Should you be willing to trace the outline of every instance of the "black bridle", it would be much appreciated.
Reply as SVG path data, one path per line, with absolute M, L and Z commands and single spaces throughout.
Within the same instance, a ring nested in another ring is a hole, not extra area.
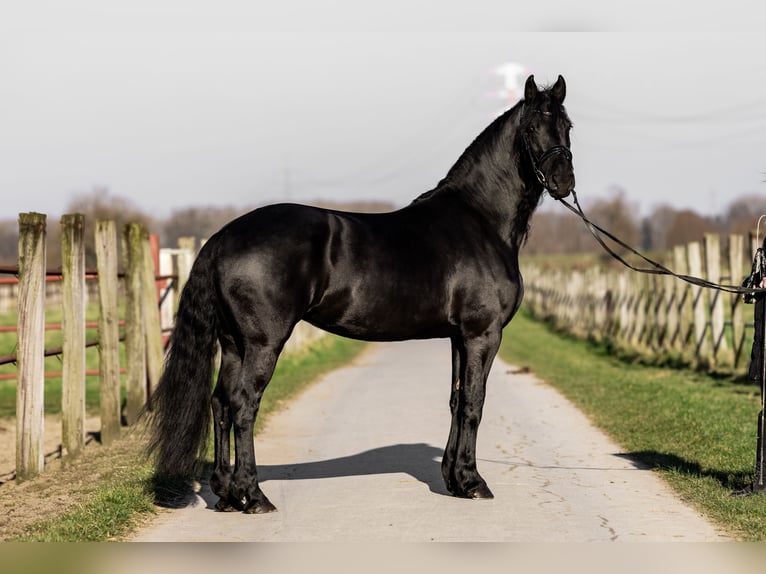
M 540 184 L 547 189 L 548 185 L 547 177 L 541 168 L 543 167 L 546 161 L 558 155 L 563 155 L 566 160 L 571 162 L 572 158 L 572 153 L 565 145 L 555 145 L 545 151 L 539 158 L 535 158 L 530 146 L 526 134 L 524 137 L 524 144 L 530 158 L 535 175 Z

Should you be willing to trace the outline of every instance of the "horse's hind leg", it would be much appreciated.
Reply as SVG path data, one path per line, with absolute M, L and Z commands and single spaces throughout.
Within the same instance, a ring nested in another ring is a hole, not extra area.
M 258 482 L 253 435 L 254 426 L 263 393 L 271 378 L 282 343 L 274 346 L 260 344 L 251 341 L 246 343 L 244 358 L 236 388 L 227 390 L 234 428 L 236 456 L 234 473 L 232 477 L 231 492 L 236 499 L 244 502 L 244 513 L 265 513 L 277 510 L 261 490 Z
M 222 347 L 221 364 L 218 381 L 211 400 L 214 425 L 214 469 L 210 482 L 212 491 L 220 497 L 215 508 L 219 511 L 233 511 L 241 508 L 241 502 L 234 497 L 231 491 L 231 485 L 230 438 L 232 423 L 231 409 L 226 391 L 227 381 L 236 380 L 240 377 L 241 360 L 234 346 L 224 343 Z
M 448 491 L 456 495 L 456 486 L 454 483 L 454 470 L 459 428 L 458 423 L 459 395 L 460 381 L 462 376 L 461 369 L 462 361 L 461 356 L 464 352 L 461 341 L 457 338 L 453 338 L 451 347 L 452 357 L 452 371 L 450 401 L 450 408 L 452 419 L 448 441 L 445 449 L 441 467 L 443 478 Z

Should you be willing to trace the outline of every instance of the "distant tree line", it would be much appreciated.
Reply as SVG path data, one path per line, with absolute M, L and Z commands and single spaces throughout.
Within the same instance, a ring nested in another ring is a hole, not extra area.
M 706 216 L 689 209 L 677 209 L 667 205 L 656 206 L 648 216 L 640 217 L 638 207 L 627 199 L 624 191 L 616 188 L 607 197 L 591 201 L 583 200 L 585 211 L 593 221 L 621 238 L 626 242 L 645 251 L 660 251 L 701 238 L 705 232 L 746 233 L 755 228 L 758 217 L 766 213 L 766 197 L 759 195 L 744 195 L 734 199 L 719 216 Z M 179 237 L 192 236 L 199 238 L 209 237 L 229 221 L 258 206 L 254 205 L 243 207 L 197 206 L 177 209 L 165 218 L 157 218 L 143 211 L 127 198 L 110 195 L 107 189 L 100 188 L 74 196 L 67 206 L 66 213 L 82 213 L 86 215 L 86 257 L 88 267 L 95 266 L 95 252 L 93 244 L 93 230 L 96 219 L 114 219 L 119 227 L 124 223 L 136 221 L 144 224 L 151 232 L 159 234 L 162 246 L 176 246 Z M 530 233 L 522 253 L 529 255 L 585 253 L 599 252 L 600 248 L 577 216 L 546 198 L 546 203 L 533 216 Z M 17 262 L 17 220 L 0 221 L 0 264 L 13 265 Z M 394 204 L 384 201 L 359 201 L 343 202 L 317 201 L 311 205 L 344 211 L 385 212 L 395 208 Z M 48 267 L 53 268 L 60 266 L 60 232 L 57 216 L 48 215 Z
M 663 251 L 678 245 L 701 239 L 704 233 L 715 232 L 723 234 L 734 233 L 746 234 L 755 228 L 758 218 L 766 213 L 766 195 L 744 195 L 734 199 L 721 214 L 713 216 L 702 215 L 690 209 L 677 209 L 667 205 L 656 206 L 647 216 L 640 216 L 638 206 L 627 200 L 624 191 L 615 188 L 608 198 L 582 202 L 584 210 L 591 220 L 629 244 L 643 251 Z M 523 252 L 530 255 L 584 253 L 600 252 L 601 248 L 591 236 L 580 219 L 562 206 L 554 205 L 549 201 L 534 214 L 528 239 Z
M 110 195 L 107 189 L 97 188 L 90 192 L 74 196 L 67 206 L 65 213 L 83 213 L 86 217 L 86 267 L 95 267 L 94 229 L 96 220 L 109 219 L 116 221 L 120 230 L 123 223 L 136 222 L 144 224 L 151 232 L 159 235 L 161 246 L 175 247 L 179 237 L 192 236 L 200 239 L 209 237 L 228 222 L 258 206 L 254 205 L 239 208 L 214 206 L 185 207 L 174 211 L 166 218 L 155 217 L 143 211 L 127 198 Z M 18 257 L 18 224 L 16 219 L 0 221 L 0 265 L 15 265 Z M 393 203 L 381 201 L 362 201 L 340 202 L 318 201 L 309 203 L 316 206 L 347 211 L 372 212 L 390 211 L 395 208 Z M 59 216 L 48 214 L 48 241 L 47 260 L 49 269 L 55 269 L 61 266 Z

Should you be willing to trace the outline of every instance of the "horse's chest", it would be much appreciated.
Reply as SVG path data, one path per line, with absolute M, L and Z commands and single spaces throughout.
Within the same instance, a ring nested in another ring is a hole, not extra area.
M 467 284 L 462 296 L 455 297 L 457 301 L 462 304 L 462 311 L 484 315 L 488 321 L 507 318 L 513 315 L 519 306 L 523 290 L 520 276 L 494 276 L 492 280 L 479 279 Z

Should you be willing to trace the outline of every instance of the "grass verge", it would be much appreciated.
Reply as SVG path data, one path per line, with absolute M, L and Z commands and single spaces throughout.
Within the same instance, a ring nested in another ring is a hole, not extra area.
M 41 541 L 56 542 L 113 540 L 124 538 L 144 522 L 155 512 L 152 482 L 153 467 L 143 456 L 144 441 L 140 432 L 132 432 L 114 446 L 94 453 L 87 450 L 81 459 L 67 466 L 58 464 L 36 479 L 18 484 L 0 485 L 0 509 L 5 518 L 0 524 L 0 540 Z M 282 357 L 262 401 L 260 421 L 277 411 L 281 405 L 323 374 L 351 362 L 363 350 L 365 343 L 328 335 L 304 351 Z
M 533 320 L 522 310 L 506 329 L 500 354 L 503 359 L 516 365 L 529 367 L 538 376 L 555 387 L 589 416 L 593 423 L 607 433 L 634 459 L 653 468 L 687 501 L 733 536 L 743 540 L 766 540 L 766 496 L 731 497 L 731 492 L 752 482 L 755 462 L 757 416 L 760 406 L 759 388 L 683 370 L 666 369 L 627 362 L 612 356 L 604 348 L 557 334 L 546 325 Z

